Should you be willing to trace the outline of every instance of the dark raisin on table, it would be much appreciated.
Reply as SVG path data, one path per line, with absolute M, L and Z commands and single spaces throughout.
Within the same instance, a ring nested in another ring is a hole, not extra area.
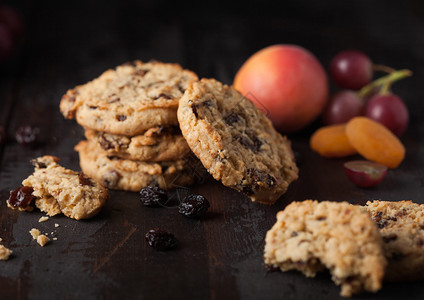
M 209 202 L 204 196 L 196 194 L 191 194 L 193 195 L 189 195 L 183 199 L 179 206 L 179 213 L 180 213 L 187 217 L 193 218 L 197 218 L 201 217 L 206 213 L 210 206 Z
M 157 186 L 149 186 L 142 188 L 140 191 L 140 199 L 143 205 L 150 207 L 159 207 L 163 206 L 167 203 L 168 197 L 166 191 Z
M 176 248 L 178 243 L 177 240 L 173 234 L 167 231 L 162 229 L 156 228 L 157 229 L 152 229 L 147 232 L 145 236 L 146 240 L 149 245 L 157 250 L 162 251 L 171 250 Z
M 33 189 L 32 187 L 22 186 L 10 192 L 10 196 L 8 200 L 7 199 L 8 204 L 14 208 L 19 208 L 17 207 L 24 209 L 29 206 L 34 198 L 33 194 L 32 196 Z
M 25 146 L 32 147 L 36 145 L 39 132 L 39 129 L 28 125 L 26 125 L 18 128 L 15 133 L 15 137 L 18 143 Z

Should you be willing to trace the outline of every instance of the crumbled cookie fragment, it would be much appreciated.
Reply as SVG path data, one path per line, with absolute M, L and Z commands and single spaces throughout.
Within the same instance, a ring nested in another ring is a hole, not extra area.
M 4 245 L 0 245 L 0 260 L 8 260 L 10 256 L 13 252 L 13 251 L 5 247 Z
M 37 242 L 40 246 L 44 247 L 43 246 L 50 241 L 50 239 L 46 236 L 42 234 L 43 235 L 39 235 L 37 238 Z
M 50 240 L 46 235 L 42 234 L 41 234 L 40 230 L 36 229 L 37 228 L 32 228 L 29 232 L 34 240 L 36 240 L 39 245 L 43 247 L 46 243 L 50 241 Z
M 37 238 L 41 233 L 38 229 L 34 228 L 32 228 L 29 232 L 34 240 L 38 239 Z
M 50 219 L 48 218 L 50 217 L 44 216 L 40 217 L 40 219 L 38 221 L 39 223 L 44 222 Z
M 424 280 L 424 204 L 418 204 L 411 201 L 399 201 L 395 202 L 374 200 L 376 201 L 368 201 L 364 207 L 370 214 L 372 218 L 376 223 L 383 240 L 383 248 L 388 264 L 385 277 L 386 281 Z
M 73 218 L 78 220 L 92 217 L 98 213 L 109 197 L 108 190 L 103 186 L 87 177 L 85 174 L 66 169 L 58 164 L 59 158 L 47 155 L 31 161 L 35 168 L 34 173 L 22 182 L 23 186 L 12 192 L 8 202 L 8 206 L 14 209 L 26 210 L 34 204 L 38 208 L 49 216 L 53 216 L 57 214 L 62 213 L 68 217 Z
M 60 226 L 58 223 L 55 223 L 54 225 L 56 228 Z
M 341 296 L 349 297 L 364 290 L 372 292 L 376 292 L 381 288 L 386 262 L 382 248 L 382 240 L 376 225 L 367 213 L 360 208 L 345 202 L 333 202 L 325 201 L 320 203 L 316 201 L 307 200 L 302 202 L 293 202 L 277 214 L 277 221 L 271 229 L 267 232 L 264 256 L 265 264 L 273 268 L 279 268 L 283 271 L 298 270 L 309 277 L 313 277 L 325 268 L 329 269 L 333 280 L 337 285 L 341 285 Z

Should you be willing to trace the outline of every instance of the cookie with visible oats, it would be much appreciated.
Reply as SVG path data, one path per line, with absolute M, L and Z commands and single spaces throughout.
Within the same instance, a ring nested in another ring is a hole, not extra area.
M 108 155 L 121 157 L 127 159 L 145 161 L 167 161 L 181 159 L 191 151 L 181 133 L 179 127 L 167 127 L 160 126 L 151 128 L 142 134 L 132 137 L 121 135 L 115 135 L 104 132 L 96 131 L 86 128 L 84 133 L 88 141 L 95 143 L 98 147 L 99 151 L 106 151 Z
M 376 225 L 367 212 L 363 211 L 360 207 L 352 205 L 346 202 L 320 202 L 309 200 L 301 202 L 293 202 L 277 214 L 277 221 L 266 234 L 264 256 L 265 264 L 274 268 L 278 268 L 283 271 L 296 270 L 300 271 L 308 277 L 314 277 L 316 273 L 326 268 L 330 271 L 333 280 L 337 285 L 341 285 L 341 296 L 348 297 L 364 290 L 374 292 L 381 290 L 386 262 L 382 248 L 382 240 Z
M 176 113 L 179 101 L 188 86 L 193 82 L 198 80 L 197 75 L 191 71 L 185 70 L 178 64 L 134 61 L 106 71 L 99 77 L 87 83 L 68 90 L 61 100 L 60 109 L 63 115 L 69 119 L 75 118 L 80 125 L 98 131 L 130 136 L 139 135 L 150 128 L 160 125 L 164 126 L 171 125 L 178 126 Z
M 51 216 L 61 213 L 68 217 L 76 219 L 84 219 L 92 217 L 98 213 L 109 197 L 108 190 L 101 185 L 82 173 L 70 170 L 63 167 L 58 164 L 59 158 L 47 155 L 33 160 L 32 162 L 35 167 L 34 173 L 24 180 L 21 187 L 16 190 L 11 192 L 11 196 L 8 200 L 8 206 L 14 209 L 25 210 L 31 210 L 33 204 L 42 211 Z
M 290 183 L 298 178 L 298 171 L 289 140 L 278 133 L 274 128 L 271 122 L 251 101 L 244 97 L 236 90 L 213 79 L 202 79 L 189 87 L 181 99 L 178 111 L 178 119 L 182 133 L 191 149 L 200 160 L 212 176 L 227 186 L 242 192 L 247 195 L 254 201 L 269 204 L 274 203 L 281 195 L 285 193 Z
M 403 201 L 395 202 L 374 200 L 376 201 L 368 201 L 364 207 L 371 215 L 376 222 L 383 240 L 383 247 L 388 263 L 385 280 L 389 281 L 420 280 L 424 279 L 424 205 L 415 203 L 411 201 Z
M 164 189 L 172 189 L 178 186 L 184 186 L 193 184 L 198 174 L 198 170 L 193 167 L 197 164 L 191 163 L 191 158 L 165 162 L 147 162 L 125 159 L 114 156 L 110 156 L 104 151 L 99 152 L 96 145 L 87 141 L 82 141 L 74 148 L 79 154 L 81 168 L 84 173 L 95 179 L 107 187 L 112 189 L 132 191 L 138 191 L 142 188 L 151 185 L 159 186 Z

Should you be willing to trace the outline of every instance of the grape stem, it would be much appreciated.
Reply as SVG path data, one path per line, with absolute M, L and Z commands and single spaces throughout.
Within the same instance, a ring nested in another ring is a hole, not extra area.
M 408 77 L 412 75 L 412 71 L 411 71 L 407 69 L 404 69 L 400 70 L 396 70 L 391 72 L 391 73 L 376 80 L 363 87 L 358 93 L 358 95 L 362 98 L 364 98 L 375 90 L 376 88 L 381 87 L 379 93 L 381 95 L 389 93 L 389 91 L 391 84 L 406 77 Z
M 372 66 L 372 70 L 375 71 L 385 72 L 390 74 L 391 73 L 395 72 L 396 70 L 388 66 L 382 65 L 373 64 Z

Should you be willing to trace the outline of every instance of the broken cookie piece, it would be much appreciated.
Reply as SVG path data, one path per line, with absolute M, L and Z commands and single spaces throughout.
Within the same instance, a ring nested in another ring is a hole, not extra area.
M 47 244 L 50 240 L 46 235 L 42 234 L 41 233 L 38 229 L 34 228 L 32 228 L 29 232 L 34 240 L 36 240 L 39 245 L 43 247 L 46 243 Z
M 0 245 L 0 260 L 8 260 L 13 251 L 7 248 L 3 245 Z
M 9 207 L 13 209 L 26 210 L 31 210 L 34 205 L 49 216 L 53 216 L 57 214 L 62 213 L 68 217 L 76 219 L 84 219 L 92 217 L 98 213 L 109 197 L 108 190 L 84 174 L 67 169 L 58 164 L 59 158 L 51 156 L 43 156 L 31 161 L 35 167 L 35 172 L 22 182 L 22 186 L 10 193 L 10 197 L 7 202 Z
M 278 268 L 283 271 L 294 270 L 299 270 L 308 277 L 314 277 L 318 271 L 328 268 L 336 285 L 341 285 L 341 296 L 349 297 L 364 290 L 366 291 L 375 292 L 381 289 L 386 262 L 382 248 L 382 240 L 375 223 L 365 211 L 346 202 L 331 202 L 327 201 L 321 202 L 308 200 L 301 202 L 293 202 L 277 214 L 277 223 L 267 232 L 264 256 L 265 264 L 273 268 Z
M 368 201 L 364 207 L 370 214 L 372 218 L 376 223 L 383 240 L 383 248 L 388 264 L 385 277 L 386 281 L 424 280 L 424 205 L 415 203 L 411 201 L 400 201 L 396 202 L 375 200 L 373 201 Z

